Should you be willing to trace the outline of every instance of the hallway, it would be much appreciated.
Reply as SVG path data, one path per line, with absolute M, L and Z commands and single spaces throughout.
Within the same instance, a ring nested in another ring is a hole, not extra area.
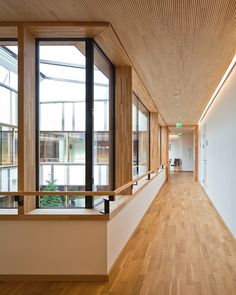
M 194 182 L 192 173 L 175 173 L 164 187 L 145 216 L 114 267 L 108 283 L 84 283 L 60 282 L 56 283 L 44 282 L 10 282 L 0 283 L 0 295 L 21 295 L 25 294 L 50 295 L 63 295 L 67 294 L 74 295 L 81 294 L 85 295 L 108 294 L 125 294 L 186 295 L 230 295 L 236 294 L 236 249 L 235 242 L 230 234 L 211 205 L 199 184 Z

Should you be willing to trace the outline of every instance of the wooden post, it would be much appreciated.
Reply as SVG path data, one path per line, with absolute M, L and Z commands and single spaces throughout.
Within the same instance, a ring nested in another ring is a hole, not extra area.
M 130 66 L 120 66 L 116 68 L 115 102 L 115 163 L 116 176 L 115 179 L 115 187 L 117 188 L 123 185 L 132 180 L 132 70 Z M 131 188 L 124 191 L 123 194 L 131 194 Z
M 18 191 L 35 191 L 36 175 L 35 128 L 35 56 L 35 38 L 31 33 L 27 31 L 23 24 L 18 25 L 18 77 L 19 81 L 18 94 L 18 163 Z M 19 210 L 19 214 L 27 213 L 28 212 L 36 207 L 36 197 L 24 197 L 24 206 L 23 210 Z
M 150 115 L 150 170 L 154 169 L 160 166 L 160 160 L 159 153 L 160 155 L 159 138 L 159 128 L 160 128 L 158 120 L 158 113 L 156 112 L 151 112 Z

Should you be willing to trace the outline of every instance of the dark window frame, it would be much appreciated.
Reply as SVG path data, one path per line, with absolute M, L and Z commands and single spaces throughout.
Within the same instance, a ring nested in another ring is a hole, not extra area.
M 148 165 L 147 171 L 151 170 L 150 169 L 150 112 L 143 103 L 140 99 L 136 94 L 134 91 L 132 94 L 132 106 L 133 104 L 136 106 L 136 128 L 135 132 L 137 133 L 137 159 L 136 157 L 137 165 L 137 171 L 136 169 L 137 174 L 135 175 L 140 176 L 142 176 L 138 173 L 140 173 L 139 168 L 139 129 L 139 113 L 140 107 L 139 109 L 139 104 L 141 104 L 143 109 L 144 108 L 147 111 L 148 115 L 148 157 L 147 161 Z M 132 157 L 132 168 L 133 166 L 133 155 Z M 136 104 L 134 104 L 134 98 L 136 100 Z M 133 130 L 132 131 L 133 133 Z M 133 151 L 132 152 L 133 154 Z M 132 170 L 133 172 L 133 169 Z

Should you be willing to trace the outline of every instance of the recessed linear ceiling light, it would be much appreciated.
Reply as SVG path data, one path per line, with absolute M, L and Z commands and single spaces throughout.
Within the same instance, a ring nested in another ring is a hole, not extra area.
M 205 116 L 208 110 L 213 103 L 216 97 L 221 89 L 221 88 L 229 75 L 234 67 L 236 62 L 236 55 L 235 55 L 229 65 L 224 75 L 216 89 L 213 94 L 211 98 L 203 112 L 198 123 L 199 126 Z

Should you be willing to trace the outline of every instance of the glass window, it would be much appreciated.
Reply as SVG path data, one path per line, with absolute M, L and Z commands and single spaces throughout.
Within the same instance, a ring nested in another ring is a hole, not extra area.
M 39 112 L 40 128 L 39 132 L 40 142 L 39 189 L 44 190 L 78 191 L 85 190 L 108 190 L 113 189 L 113 157 L 112 153 L 113 141 L 113 80 L 114 70 L 112 65 L 92 40 L 81 41 L 64 41 L 62 46 L 58 40 L 44 42 L 39 40 Z M 64 197 L 47 198 L 47 196 L 40 198 L 39 207 L 80 207 L 89 206 L 84 197 L 75 197 L 68 194 Z M 91 54 L 90 58 L 93 62 L 92 67 L 87 66 L 86 57 Z M 92 198 L 92 206 L 98 204 L 102 198 Z M 88 88 L 93 90 L 93 97 L 88 95 Z M 93 134 L 93 138 L 90 142 L 88 134 Z M 94 54 L 89 50 L 88 45 L 93 50 Z M 92 164 L 87 162 L 90 156 Z
M 11 46 L 9 41 L 7 46 L 1 45 L 0 48 L 0 191 L 17 191 L 18 187 L 17 183 L 18 175 L 18 129 L 17 94 L 18 90 L 17 83 L 18 85 L 17 76 L 17 49 L 16 42 L 12 42 Z M 0 207 L 14 207 L 15 205 L 14 198 L 0 195 Z
M 39 69 L 40 73 L 39 96 L 40 130 L 40 166 L 39 168 L 40 176 L 39 190 L 44 190 L 77 191 L 85 189 L 85 90 L 86 58 L 77 45 L 66 44 L 62 45 L 55 41 L 50 45 L 39 42 L 39 48 L 40 64 Z M 42 207 L 59 207 L 76 206 L 75 198 L 69 195 L 65 197 L 41 197 L 39 205 Z M 79 204 L 84 207 L 84 198 L 80 198 Z
M 149 169 L 149 112 L 135 94 L 133 94 L 132 120 L 133 140 L 133 179 L 140 175 L 145 174 Z
M 138 164 L 138 116 L 137 99 L 135 98 L 133 98 L 132 113 L 132 137 L 133 147 L 132 145 L 133 153 L 132 152 L 133 159 L 133 178 L 137 177 L 139 173 Z
M 74 104 L 74 119 L 75 129 L 80 131 L 84 131 L 85 129 L 85 101 L 81 102 L 78 102 Z

